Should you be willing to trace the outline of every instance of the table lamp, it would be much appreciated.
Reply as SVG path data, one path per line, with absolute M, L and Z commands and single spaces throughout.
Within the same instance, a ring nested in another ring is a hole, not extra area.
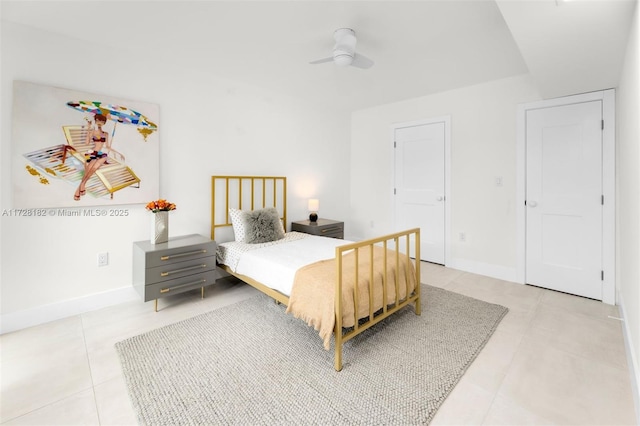
M 308 209 L 310 213 L 309 218 L 310 222 L 314 222 L 315 223 L 317 221 L 318 217 L 317 213 L 319 209 L 319 200 L 317 199 L 309 199 L 308 202 Z

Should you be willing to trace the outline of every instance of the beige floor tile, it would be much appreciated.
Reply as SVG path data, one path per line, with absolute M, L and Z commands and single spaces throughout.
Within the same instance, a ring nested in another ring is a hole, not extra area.
M 594 424 L 627 425 L 635 422 L 629 375 L 627 371 L 604 364 L 591 361 L 555 348 L 549 345 L 546 339 L 535 336 L 525 336 L 512 362 L 511 367 L 497 393 L 507 398 L 534 415 L 558 424 L 570 424 L 589 425 Z
M 421 262 L 421 279 L 422 283 L 441 288 L 446 288 L 449 284 L 452 281 L 464 273 L 463 271 L 455 270 L 457 269 L 445 268 L 444 266 L 427 262 Z
M 8 426 L 27 425 L 41 426 L 46 425 L 100 425 L 96 408 L 93 389 L 89 389 L 76 394 L 72 395 L 64 399 L 33 411 L 3 424 Z
M 137 419 L 129 397 L 127 387 L 124 378 L 120 377 L 115 379 L 110 380 L 95 387 L 95 398 L 101 426 L 102 425 L 137 425 Z
M 541 305 L 537 311 L 531 329 L 539 338 L 544 338 L 547 344 L 575 355 L 623 369 L 627 369 L 627 364 L 622 325 L 619 320 L 609 318 L 578 314 L 548 305 Z
M 475 287 L 486 288 L 491 287 L 496 280 L 492 278 L 485 276 L 468 272 L 465 272 L 456 277 L 453 281 L 459 284 L 466 284 L 473 288 Z
M 505 377 L 521 341 L 522 336 L 499 331 L 496 331 L 465 373 L 464 378 L 474 384 L 491 393 L 496 393 Z
M 110 306 L 97 310 L 84 313 L 81 316 L 83 328 L 85 329 L 103 325 L 107 323 L 122 321 L 139 316 L 141 313 L 145 313 L 154 308 L 151 302 L 143 303 L 141 299 Z
M 122 377 L 122 372 L 118 355 L 114 346 L 116 342 L 107 342 L 104 346 L 98 347 L 93 347 L 91 351 L 88 351 L 88 356 L 90 364 L 91 372 L 94 386 L 119 377 Z M 130 338 L 140 333 L 130 335 Z M 127 339 L 124 335 L 121 340 Z
M 602 318 L 606 318 L 609 316 L 620 317 L 619 311 L 617 306 L 605 304 L 599 301 L 571 295 L 551 290 L 545 290 L 540 302 L 545 305 L 563 309 L 569 312 Z
M 448 425 L 480 425 L 490 408 L 494 396 L 493 392 L 489 392 L 463 378 L 456 386 L 453 391 L 446 399 L 436 413 L 430 424 L 431 426 Z
M 519 311 L 525 313 L 534 312 L 538 305 L 537 299 L 532 299 L 510 294 L 490 292 L 486 291 L 480 295 L 483 300 L 506 307 L 511 311 Z
M 545 290 L 537 287 L 515 283 L 503 280 L 496 279 L 471 273 L 466 273 L 458 278 L 457 277 L 455 282 L 471 284 L 475 286 L 478 286 L 485 291 L 503 295 L 517 296 L 536 302 L 541 298 Z
M 6 420 L 21 416 L 42 407 L 46 406 L 92 387 L 92 382 L 85 344 L 82 336 L 66 335 L 60 335 L 56 341 L 47 340 L 46 344 L 39 346 L 38 350 L 30 354 L 25 354 L 2 361 L 2 367 L 0 414 L 0 419 Z
M 548 425 L 553 425 L 554 423 L 531 412 L 502 395 L 497 395 L 494 400 L 483 422 L 483 425 L 492 426 L 512 426 L 517 425 L 524 426 L 529 425 L 533 426 Z
M 168 300 L 163 300 L 159 302 L 159 311 L 155 312 L 152 303 L 147 306 L 150 309 L 139 312 L 134 316 L 121 320 L 106 321 L 100 325 L 85 328 L 85 334 L 89 349 L 96 340 L 109 339 L 115 340 L 124 335 L 129 335 L 151 330 L 189 318 L 197 314 L 196 304 L 199 299 L 193 298 L 191 301 L 183 298 L 165 298 Z
M 527 332 L 531 325 L 535 316 L 536 312 L 535 310 L 525 311 L 514 309 L 510 309 L 498 326 L 497 331 L 509 333 L 518 336 L 522 335 Z
M 484 290 L 482 286 L 472 280 L 462 279 L 461 280 L 462 276 L 453 280 L 447 285 L 446 289 L 451 291 L 471 297 L 477 298 L 480 300 L 484 300 L 490 298 L 491 293 Z
M 143 324 L 150 322 L 153 324 L 161 323 L 166 316 L 157 316 L 154 307 L 154 301 L 143 302 L 141 297 L 140 300 L 132 301 L 100 309 L 82 314 L 82 321 L 84 329 L 91 329 L 95 327 L 101 327 L 106 324 L 121 323 L 129 323 L 137 321 Z M 172 311 L 171 315 L 181 315 L 177 312 L 190 311 L 194 310 L 193 302 L 200 300 L 200 289 L 187 292 L 168 296 L 158 300 L 158 313 L 165 311 Z
M 57 342 L 61 339 L 71 339 L 78 338 L 82 339 L 83 333 L 83 326 L 79 316 L 73 316 L 10 333 L 4 334 L 0 336 L 0 360 L 4 362 L 12 358 L 32 355 Z
M 513 310 L 528 312 L 535 310 L 543 294 L 542 290 L 537 288 L 481 276 L 469 273 L 463 275 L 458 277 L 447 286 L 448 290 L 453 291 L 473 297 L 487 302 L 501 305 Z

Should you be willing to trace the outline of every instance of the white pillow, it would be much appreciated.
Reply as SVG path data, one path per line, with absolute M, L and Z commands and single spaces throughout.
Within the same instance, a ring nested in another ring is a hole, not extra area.
M 229 208 L 229 214 L 231 221 L 235 237 L 235 241 L 240 242 L 245 242 L 245 224 L 243 218 L 243 211 L 235 208 Z

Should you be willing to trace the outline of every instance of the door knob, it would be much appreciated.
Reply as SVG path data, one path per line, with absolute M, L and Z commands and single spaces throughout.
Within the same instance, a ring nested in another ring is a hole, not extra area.
M 444 197 L 443 199 L 443 196 L 439 196 L 435 199 L 438 201 L 443 201 Z
M 537 202 L 535 201 L 529 201 L 528 204 L 530 207 L 535 207 L 537 206 Z

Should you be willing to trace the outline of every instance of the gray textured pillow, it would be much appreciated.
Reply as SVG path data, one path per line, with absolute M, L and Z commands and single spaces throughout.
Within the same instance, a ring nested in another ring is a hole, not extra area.
M 284 238 L 284 234 L 278 212 L 276 208 L 265 208 L 265 209 L 243 212 L 243 219 L 245 231 L 245 242 L 252 244 L 268 242 L 278 240 Z

